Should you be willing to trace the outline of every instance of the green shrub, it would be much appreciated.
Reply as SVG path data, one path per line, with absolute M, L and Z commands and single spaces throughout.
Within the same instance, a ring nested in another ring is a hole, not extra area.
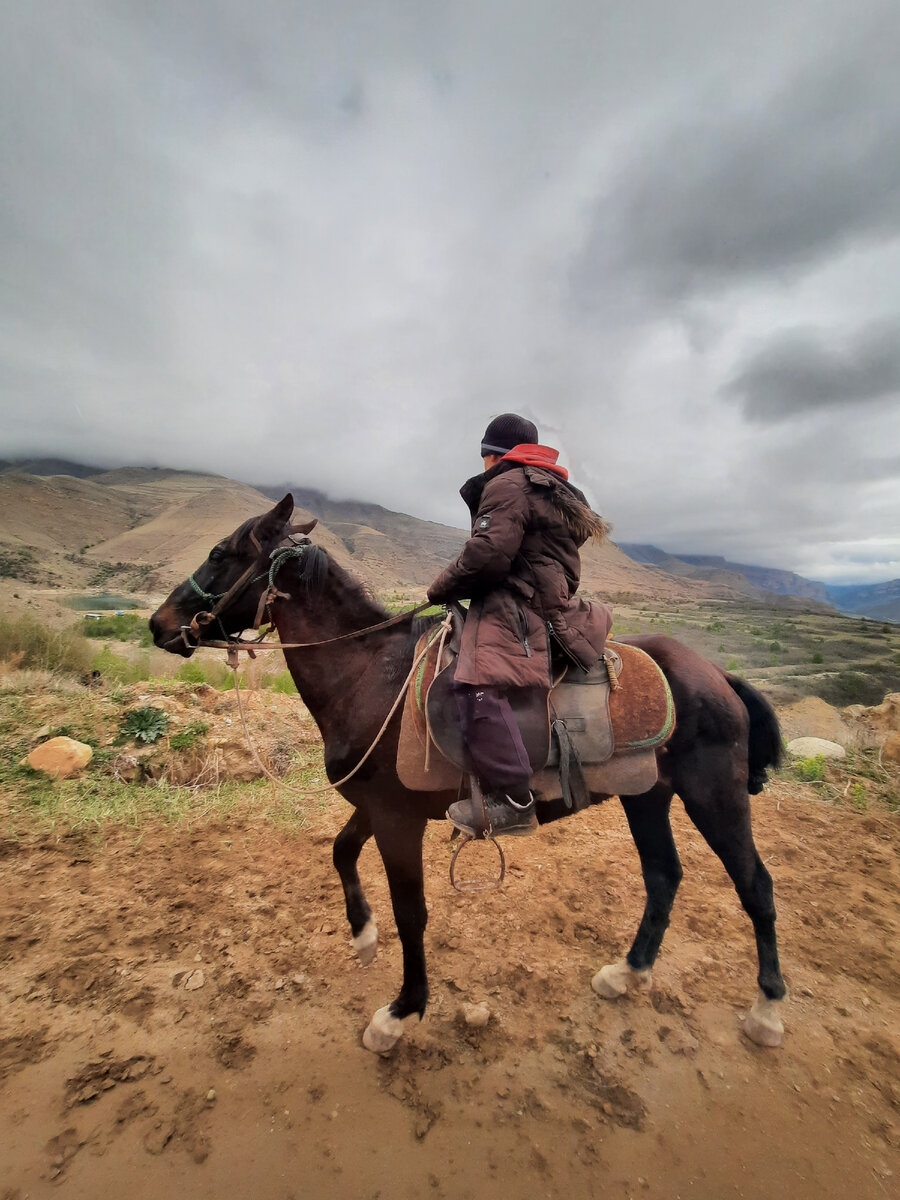
M 143 646 L 152 646 L 152 637 L 146 619 L 133 612 L 104 615 L 100 617 L 83 617 L 80 628 L 82 634 L 88 638 L 103 639 L 112 638 L 121 641 L 138 641 Z
M 817 652 L 813 654 L 813 655 L 811 660 L 813 664 L 823 664 L 823 657 L 821 653 Z
M 740 659 L 736 657 L 732 657 L 727 660 L 725 669 L 730 672 L 734 672 L 740 670 L 742 664 Z
M 210 726 L 205 722 L 199 720 L 190 723 L 178 732 L 172 735 L 169 740 L 170 747 L 175 750 L 184 750 L 193 746 L 196 741 L 207 733 Z
M 208 682 L 203 664 L 195 660 L 187 660 L 178 669 L 174 677 L 181 682 L 192 684 L 202 684 Z
M 144 706 L 125 713 L 120 726 L 120 734 L 123 738 L 151 743 L 156 741 L 166 733 L 169 723 L 169 716 L 161 709 L 151 706 Z
M 107 644 L 94 657 L 91 664 L 92 669 L 100 674 L 103 679 L 119 684 L 136 683 L 149 679 L 151 675 L 149 660 L 149 655 L 145 654 L 135 661 L 130 661 L 128 658 L 115 654 Z
M 293 679 L 289 671 L 285 670 L 273 676 L 266 677 L 265 681 L 265 685 L 268 689 L 278 693 L 292 695 L 297 694 L 297 689 Z
M 33 547 L 3 543 L 0 547 L 0 577 L 17 579 L 27 582 L 40 582 L 40 576 L 38 568 L 39 562 Z
M 795 774 L 802 782 L 820 782 L 824 779 L 825 771 L 825 757 L 820 755 L 797 761 L 794 765 Z
M 32 617 L 26 615 L 18 618 L 0 618 L 0 661 L 6 661 L 25 669 L 37 669 L 79 675 L 86 673 L 90 669 L 91 649 L 88 642 L 74 629 L 55 630 L 45 626 Z

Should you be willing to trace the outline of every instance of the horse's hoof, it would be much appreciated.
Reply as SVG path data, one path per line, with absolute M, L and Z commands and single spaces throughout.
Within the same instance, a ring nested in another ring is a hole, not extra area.
M 784 1028 L 778 1012 L 779 1002 L 768 998 L 761 990 L 752 1009 L 742 1023 L 742 1030 L 749 1039 L 757 1045 L 770 1048 L 775 1048 L 781 1046 Z
M 369 966 L 377 956 L 378 934 L 377 928 L 373 921 L 369 920 L 358 935 L 354 936 L 352 940 L 354 950 L 362 966 Z
M 391 1015 L 389 1006 L 385 1006 L 376 1011 L 362 1038 L 363 1046 L 372 1052 L 384 1055 L 390 1052 L 399 1040 L 403 1033 L 403 1021 Z
M 636 970 L 629 965 L 625 958 L 615 963 L 603 967 L 592 979 L 592 989 L 600 996 L 607 999 L 618 999 L 630 991 L 638 989 L 645 990 L 650 987 L 652 978 L 650 969 Z

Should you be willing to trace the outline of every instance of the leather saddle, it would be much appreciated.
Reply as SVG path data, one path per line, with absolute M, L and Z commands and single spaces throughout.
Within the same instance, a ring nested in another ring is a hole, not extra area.
M 623 643 L 609 643 L 601 660 L 587 673 L 564 658 L 554 664 L 554 686 L 550 689 L 509 689 L 507 694 L 532 765 L 532 789 L 540 800 L 564 799 L 569 808 L 582 808 L 600 795 L 643 794 L 658 780 L 655 750 L 671 736 L 675 724 L 674 706 L 666 678 L 655 662 L 639 648 Z M 453 629 L 438 663 L 438 644 L 433 644 L 408 692 L 403 712 L 397 762 L 399 780 L 414 790 L 449 790 L 458 788 L 463 775 L 471 770 L 458 719 L 457 707 L 452 687 L 464 613 L 455 610 Z M 425 634 L 417 649 L 419 654 L 430 634 Z

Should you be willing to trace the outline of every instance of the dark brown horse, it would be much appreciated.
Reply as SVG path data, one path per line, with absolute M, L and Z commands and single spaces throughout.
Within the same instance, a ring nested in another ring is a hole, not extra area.
M 777 1003 L 786 995 L 778 958 L 772 883 L 753 843 L 749 794 L 761 790 L 767 769 L 780 761 L 781 741 L 776 716 L 761 694 L 671 638 L 650 636 L 629 638 L 658 661 L 670 684 L 678 717 L 674 737 L 658 752 L 659 782 L 646 794 L 620 797 L 640 859 L 646 891 L 644 914 L 627 957 L 598 971 L 591 984 L 601 996 L 612 999 L 649 984 L 682 872 L 670 825 L 669 807 L 676 792 L 693 822 L 722 861 L 753 924 L 759 958 L 759 995 L 743 1029 L 759 1045 L 779 1045 L 782 1032 Z M 333 844 L 333 861 L 342 882 L 355 950 L 364 964 L 376 957 L 377 931 L 356 870 L 361 847 L 373 834 L 384 864 L 403 953 L 403 983 L 396 1000 L 375 1013 L 362 1039 L 369 1049 L 385 1053 L 400 1039 L 406 1017 L 424 1014 L 429 994 L 423 941 L 427 915 L 424 895 L 422 845 L 427 820 L 442 820 L 454 794 L 410 791 L 397 780 L 396 763 L 399 714 L 360 771 L 338 790 L 355 810 Z M 328 779 L 341 780 L 358 763 L 375 738 L 411 666 L 422 622 L 409 619 L 386 629 L 312 648 L 285 650 L 285 659 L 303 700 L 321 730 Z M 149 621 L 156 645 L 189 657 L 202 627 L 213 637 L 234 635 L 253 626 L 269 582 L 270 554 L 285 543 L 294 504 L 289 494 L 268 513 L 247 522 L 216 547 L 195 574 L 177 587 Z M 282 642 L 320 642 L 382 623 L 389 616 L 325 551 L 303 539 L 279 568 L 271 614 Z M 565 814 L 560 802 L 537 805 L 542 823 Z M 220 609 L 211 625 L 201 614 Z

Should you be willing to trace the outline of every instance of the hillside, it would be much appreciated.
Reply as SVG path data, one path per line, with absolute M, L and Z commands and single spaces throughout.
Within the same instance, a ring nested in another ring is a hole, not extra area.
M 786 570 L 732 562 L 721 556 L 672 554 L 653 545 L 623 543 L 622 548 L 635 562 L 654 565 L 671 574 L 684 578 L 701 579 L 714 584 L 727 582 L 742 594 L 767 599 L 773 596 L 801 597 L 819 604 L 829 605 L 844 613 L 900 623 L 900 579 L 869 585 L 836 586 L 809 579 Z
M 6 581 L 1 593 L 12 606 L 60 599 L 65 592 L 101 591 L 159 598 L 200 563 L 212 545 L 242 521 L 263 511 L 289 487 L 259 489 L 221 476 L 159 468 L 124 468 L 76 478 L 72 475 L 33 475 L 18 470 L 0 474 L 0 574 Z M 315 539 L 374 590 L 383 595 L 418 596 L 463 545 L 466 532 L 363 502 L 334 501 L 303 485 L 291 485 L 300 516 L 313 515 L 319 518 Z M 586 547 L 583 556 L 583 590 L 614 600 L 633 598 L 672 603 L 739 596 L 731 580 L 682 579 L 656 567 L 637 564 L 612 542 Z
M 87 474 L 30 474 L 19 469 L 0 472 L 0 577 L 8 581 L 0 590 L 9 602 L 37 603 L 34 592 L 58 600 L 63 592 L 95 590 L 157 599 L 198 565 L 214 542 L 291 490 L 301 515 L 319 518 L 315 539 L 378 594 L 416 598 L 462 547 L 466 532 L 361 501 L 335 501 L 301 483 L 259 488 L 221 476 L 163 468 L 122 468 Z M 794 607 L 821 604 L 818 590 L 813 599 L 773 590 L 801 577 L 747 567 L 716 558 L 695 562 L 673 556 L 653 546 L 606 543 L 583 548 L 582 591 L 618 603 L 649 602 L 674 605 L 712 600 L 754 600 Z M 870 614 L 869 598 L 856 595 L 866 589 L 844 589 L 847 611 Z M 881 585 L 879 619 L 895 619 L 893 585 Z M 758 573 L 752 582 L 742 570 Z

